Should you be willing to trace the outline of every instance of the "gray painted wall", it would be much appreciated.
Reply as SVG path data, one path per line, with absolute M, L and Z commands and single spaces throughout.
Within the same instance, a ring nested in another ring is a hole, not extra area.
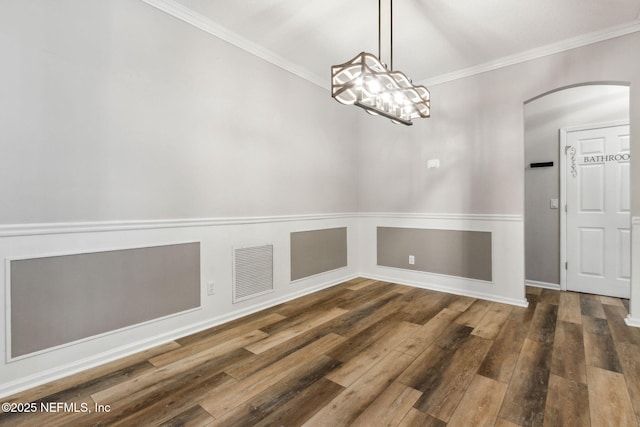
M 347 227 L 340 228 L 295 232 L 290 234 L 291 268 L 291 281 L 296 280 L 347 266 Z
M 0 16 L 0 50 L 4 64 L 0 86 L 0 120 L 2 153 L 0 163 L 0 224 L 53 222 L 280 215 L 355 211 L 357 206 L 356 140 L 357 112 L 337 104 L 325 90 L 137 0 L 112 0 L 108 1 L 3 1 Z
M 386 227 L 377 227 L 377 264 L 381 266 L 400 268 L 488 281 L 492 280 L 492 239 L 491 232 L 425 229 Z M 409 264 L 409 255 L 414 257 L 414 264 Z
M 552 90 L 575 84 L 598 81 L 630 82 L 632 151 L 640 150 L 640 139 L 632 136 L 640 134 L 640 90 L 632 89 L 640 84 L 640 56 L 631 54 L 640 46 L 640 32 L 628 35 L 430 87 L 432 102 L 431 119 L 416 120 L 412 127 L 390 126 L 388 121 L 366 116 L 361 117 L 361 139 L 358 167 L 359 210 L 365 212 L 408 212 L 492 214 L 524 214 L 524 129 L 523 106 L 525 101 Z M 632 215 L 640 216 L 640 186 L 632 185 Z M 640 168 L 632 160 L 632 183 L 640 182 Z M 440 159 L 440 169 L 427 169 L 428 159 Z
M 589 85 L 562 90 L 531 101 L 524 106 L 525 131 L 525 257 L 526 279 L 545 283 L 560 284 L 560 209 L 550 209 L 550 199 L 560 199 L 560 171 L 559 128 L 624 120 L 629 121 L 629 86 Z M 554 167 L 534 169 L 528 168 L 531 162 L 554 161 Z
M 11 356 L 16 357 L 190 309 L 200 307 L 200 243 L 189 243 L 176 245 L 28 259 L 11 261 Z

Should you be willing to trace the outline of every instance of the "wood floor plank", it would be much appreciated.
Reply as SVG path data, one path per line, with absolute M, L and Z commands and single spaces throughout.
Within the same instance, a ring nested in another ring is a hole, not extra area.
M 432 292 L 429 294 L 425 294 L 419 298 L 412 299 L 403 310 L 408 314 L 407 320 L 413 323 L 423 325 L 445 308 L 457 300 L 457 296 L 436 292 Z
M 610 332 L 613 338 L 617 342 L 623 342 L 636 345 L 640 345 L 640 328 L 630 327 L 625 323 L 625 319 L 627 316 L 627 311 L 622 306 L 614 305 L 603 305 L 603 309 L 605 313 L 608 323 Z
M 213 389 L 235 382 L 234 380 L 223 372 L 212 374 L 216 371 L 208 371 L 204 365 L 201 369 L 191 371 L 186 375 L 159 384 L 124 397 L 110 405 L 111 409 L 110 416 L 110 425 L 124 427 L 142 425 L 156 425 L 164 423 L 189 409 L 197 401 L 208 396 Z M 93 425 L 93 420 L 91 416 L 86 419 L 86 425 Z M 93 414 L 97 419 L 99 414 Z
M 498 417 L 522 426 L 537 426 L 543 423 L 550 371 L 553 344 L 526 338 L 515 370 L 507 390 L 503 404 Z
M 581 324 L 582 320 L 582 315 L 581 311 L 580 298 L 579 294 L 567 292 L 560 292 L 559 302 L 558 319 L 560 321 Z
M 221 344 L 208 350 L 198 353 L 182 360 L 180 360 L 149 373 L 139 376 L 132 380 L 102 390 L 93 394 L 92 397 L 96 402 L 103 404 L 109 404 L 119 399 L 123 396 L 127 396 L 138 391 L 152 386 L 157 383 L 183 373 L 204 363 L 216 365 L 223 369 L 229 361 L 228 359 L 230 354 L 237 355 L 233 352 L 238 351 L 245 352 L 240 348 L 246 344 L 262 338 L 266 335 L 260 331 L 253 331 L 238 337 L 237 337 L 226 343 Z
M 542 294 L 543 290 L 543 288 L 530 286 L 526 286 L 525 289 L 526 293 L 528 294 L 540 296 Z
M 250 333 L 266 326 L 282 320 L 284 316 L 274 313 L 248 322 L 227 330 L 221 331 L 217 334 L 203 338 L 198 341 L 183 345 L 179 348 L 148 359 L 154 366 L 158 367 L 165 366 L 172 363 L 189 357 L 206 350 L 222 345 L 226 345 L 240 335 Z
M 351 427 L 390 426 L 397 426 L 407 414 L 422 393 L 416 390 L 397 382 L 393 382 L 351 425 Z
M 640 424 L 640 346 L 639 346 L 625 342 L 616 343 L 617 352 L 622 366 L 622 370 L 624 374 L 625 381 L 636 415 L 639 426 Z
M 586 361 L 584 348 L 585 348 L 582 325 L 575 323 L 562 321 L 558 321 L 556 327 L 556 332 L 554 340 L 554 347 L 552 356 L 551 373 L 559 376 L 565 379 L 579 383 L 586 384 Z
M 625 309 L 625 307 L 623 302 L 620 298 L 616 298 L 605 296 L 599 296 L 599 298 L 600 302 L 604 305 L 608 305 L 615 306 L 620 308 Z
M 520 427 L 519 425 L 511 422 L 502 418 L 499 418 L 496 420 L 495 427 Z M 583 426 L 581 427 L 585 427 L 587 426 Z
M 574 426 L 589 427 L 590 425 L 588 389 L 586 383 L 579 383 L 551 374 L 549 381 L 549 388 L 544 415 L 544 426 L 552 427 L 559 426 Z
M 488 311 L 471 333 L 474 335 L 489 339 L 495 339 L 505 323 L 511 312 L 512 307 L 505 304 L 493 303 L 490 307 Z
M 473 303 L 478 300 L 475 298 L 463 296 L 456 296 L 456 297 L 447 307 L 447 308 L 461 312 L 466 311 Z
M 326 330 L 313 330 L 295 337 L 287 341 L 260 354 L 250 353 L 250 357 L 243 358 L 238 360 L 230 366 L 225 368 L 225 372 L 237 380 L 241 380 L 306 347 L 325 336 L 334 333 Z
M 326 312 L 316 313 L 303 321 L 287 329 L 278 332 L 246 346 L 244 347 L 250 351 L 257 354 L 262 353 L 288 340 L 304 333 L 323 324 L 323 323 L 341 316 L 348 311 L 340 308 L 333 308 Z
M 477 370 L 492 345 L 492 341 L 469 334 L 468 339 L 461 345 L 458 350 L 452 353 L 449 361 L 440 367 L 439 384 L 433 383 L 428 390 L 419 389 L 424 392 L 415 405 L 416 408 L 437 418 L 444 421 L 449 421 L 458 404 L 472 381 Z
M 447 423 L 443 421 L 422 412 L 414 408 L 413 407 L 403 419 L 398 426 L 401 427 L 443 427 L 447 426 Z
M 587 294 L 580 294 L 581 310 L 583 316 L 586 316 L 600 318 L 607 318 L 603 310 L 602 304 L 599 297 L 595 295 Z
M 529 327 L 529 323 L 522 322 L 522 315 L 518 312 L 512 312 L 499 334 L 494 341 L 492 346 L 479 369 L 477 373 L 492 379 L 506 383 L 510 381 L 516 365 L 521 350 L 528 332 Z
M 344 390 L 344 387 L 340 386 L 325 378 L 322 378 L 302 391 L 292 399 L 280 407 L 278 411 L 270 414 L 255 424 L 255 427 L 290 426 L 298 426 L 302 425 L 317 412 L 328 404 L 339 394 Z
M 341 354 L 344 364 L 330 373 L 325 377 L 344 387 L 348 387 L 369 370 L 370 366 L 380 359 L 384 358 L 387 354 L 396 349 L 401 342 L 411 335 L 418 325 L 406 322 L 402 322 L 369 345 L 364 348 L 360 352 L 345 360 L 344 354 Z
M 444 427 L 448 424 L 443 421 L 433 417 L 430 415 L 419 411 L 415 408 L 411 408 L 407 414 L 398 425 L 398 427 Z
M 585 316 L 583 319 L 583 325 L 584 345 L 587 365 L 597 367 L 616 372 L 623 372 L 617 355 L 617 351 L 606 319 L 594 318 Z
M 337 334 L 329 334 L 290 355 L 237 382 L 217 388 L 212 396 L 200 402 L 201 406 L 208 412 L 217 419 L 223 416 L 228 411 L 233 409 L 261 393 L 285 377 L 291 372 L 305 364 L 310 358 L 314 358 L 329 351 L 345 339 Z
M 455 322 L 463 325 L 472 327 L 472 328 L 476 327 L 481 320 L 485 315 L 489 309 L 492 303 L 488 301 L 482 300 L 477 300 L 464 312 L 455 320 Z
M 497 381 L 488 378 L 477 374 L 473 379 L 466 391 L 462 399 L 448 422 L 449 425 L 456 426 L 492 427 L 494 425 L 507 389 L 507 384 Z
M 626 326 L 629 300 L 526 287 L 527 308 L 511 306 L 380 281 L 360 278 L 295 299 L 131 356 L 3 399 L 8 402 L 111 404 L 110 412 L 76 413 L 0 413 L 0 426 L 151 425 L 239 426 L 362 425 L 444 426 L 493 425 L 497 427 L 552 426 L 640 426 L 640 329 Z
M 398 381 L 408 386 L 423 392 L 427 392 L 439 385 L 442 372 L 441 368 L 450 362 L 452 355 L 468 338 L 472 330 L 470 327 L 454 323 L 447 327 L 435 343 L 430 346 L 416 358 L 406 370 L 398 377 Z
M 369 279 L 365 279 L 363 280 L 355 281 L 355 283 L 351 282 L 346 286 L 347 289 L 354 290 L 360 290 L 376 282 L 377 282 L 377 280 Z
M 395 379 L 411 362 L 414 358 L 394 350 L 373 366 L 369 371 L 341 393 L 312 417 L 303 425 L 310 427 L 316 426 L 325 427 L 329 419 L 332 426 L 349 426 Z
M 244 403 L 233 408 L 216 417 L 216 423 L 221 425 L 254 427 L 260 421 L 273 414 L 297 395 L 318 381 L 335 368 L 340 365 L 340 362 L 325 355 L 321 355 L 300 365 L 290 372 L 283 378 Z
M 397 350 L 412 356 L 417 356 L 433 343 L 438 338 L 439 338 L 446 329 L 461 313 L 454 309 L 446 308 L 441 311 L 425 324 L 414 330 L 412 336 L 408 337 L 397 349 Z
M 530 326 L 528 338 L 547 343 L 554 341 L 555 329 L 558 313 L 558 305 L 538 303 Z
M 376 281 L 365 288 L 361 290 L 355 291 L 346 299 L 339 304 L 338 307 L 344 309 L 349 310 L 363 306 L 363 304 L 371 304 L 376 302 L 377 300 L 384 299 L 397 294 L 395 291 L 395 285 L 390 283 Z
M 546 289 L 542 289 L 541 293 L 540 294 L 539 303 L 557 305 L 559 305 L 560 294 L 558 291 L 554 290 Z
M 77 374 L 35 387 L 4 399 L 3 402 L 33 402 L 46 397 L 52 396 L 51 402 L 59 395 L 54 397 L 57 393 L 61 393 L 78 387 L 87 388 L 87 382 L 98 383 L 104 379 L 105 384 L 113 385 L 111 379 L 113 375 L 117 376 L 124 375 L 127 377 L 133 376 L 128 372 L 140 371 L 137 369 L 131 370 L 131 367 L 136 366 L 149 367 L 148 359 L 181 347 L 174 340 L 167 343 L 117 360 L 97 367 L 86 370 Z
M 359 334 L 373 325 L 385 319 L 396 319 L 401 320 L 406 319 L 401 310 L 404 305 L 402 299 L 397 294 L 390 294 L 383 299 L 379 299 L 372 303 L 366 303 L 359 307 L 355 307 L 346 314 L 332 321 L 327 323 L 334 333 L 350 338 Z
M 212 427 L 215 423 L 214 418 L 198 405 L 196 405 L 186 411 L 167 421 L 159 425 L 162 427 Z
M 623 375 L 617 373 L 591 366 L 587 366 L 589 404 L 591 421 L 592 427 L 601 426 L 637 426 L 637 421 Z

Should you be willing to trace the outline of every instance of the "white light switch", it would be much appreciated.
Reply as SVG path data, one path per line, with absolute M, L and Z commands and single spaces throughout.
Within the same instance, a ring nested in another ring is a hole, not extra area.
M 551 199 L 550 202 L 550 208 L 553 209 L 558 209 L 559 207 L 559 200 L 557 199 Z
M 432 159 L 427 161 L 427 168 L 439 168 L 440 162 L 439 164 L 439 159 Z

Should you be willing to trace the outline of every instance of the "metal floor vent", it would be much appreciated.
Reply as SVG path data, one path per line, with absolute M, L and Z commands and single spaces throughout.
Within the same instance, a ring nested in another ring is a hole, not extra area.
M 273 291 L 273 244 L 251 247 L 234 248 L 234 277 L 233 302 L 237 302 L 245 300 Z

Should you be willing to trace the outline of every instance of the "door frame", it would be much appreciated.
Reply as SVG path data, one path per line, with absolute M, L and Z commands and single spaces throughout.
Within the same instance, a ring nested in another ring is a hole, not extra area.
M 560 128 L 559 131 L 560 136 L 559 153 L 560 196 L 560 261 L 559 265 L 560 269 L 560 290 L 567 291 L 567 271 L 566 267 L 567 257 L 567 241 L 566 237 L 567 227 L 567 212 L 566 208 L 567 204 L 566 186 L 567 182 L 566 176 L 567 170 L 567 156 L 565 151 L 567 148 L 567 134 L 572 132 L 589 130 L 607 127 L 630 125 L 630 121 L 624 120 L 620 121 L 615 121 L 585 125 L 580 125 Z

